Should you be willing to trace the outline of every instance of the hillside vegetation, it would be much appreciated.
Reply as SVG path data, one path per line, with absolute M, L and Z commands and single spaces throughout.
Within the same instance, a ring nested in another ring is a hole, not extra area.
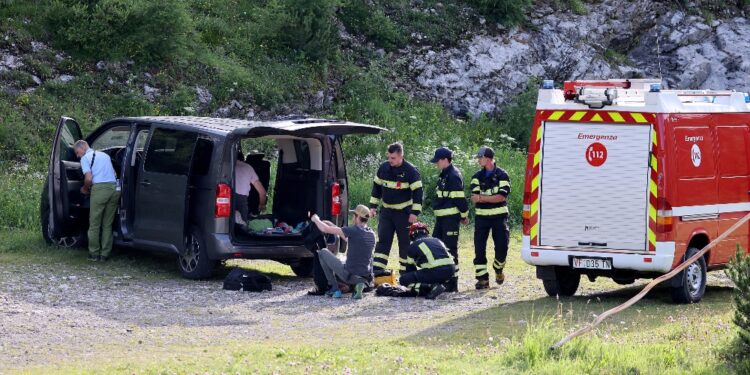
M 367 201 L 369 180 L 389 141 L 404 141 L 408 158 L 421 169 L 427 183 L 428 203 L 436 171 L 426 162 L 435 147 L 446 145 L 458 151 L 457 165 L 469 176 L 476 168 L 470 155 L 479 145 L 488 144 L 498 149 L 498 163 L 509 171 L 515 190 L 510 203 L 513 225 L 519 224 L 525 149 L 533 114 L 538 77 L 529 77 L 528 89 L 494 117 L 456 118 L 436 102 L 416 98 L 413 93 L 403 89 L 409 81 L 407 50 L 427 46 L 438 49 L 450 48 L 482 31 L 482 25 L 493 22 L 507 27 L 534 28 L 527 17 L 540 3 L 563 12 L 586 13 L 583 0 L 516 1 L 508 0 L 395 0 L 391 1 L 339 0 L 163 0 L 0 0 L 0 159 L 7 178 L 2 179 L 0 227 L 34 227 L 39 191 L 56 122 L 61 114 L 77 118 L 86 134 L 105 120 L 118 116 L 163 115 L 192 115 L 258 119 L 271 119 L 289 115 L 333 117 L 383 126 L 393 130 L 378 136 L 347 139 L 344 147 L 350 163 L 354 201 Z M 674 0 L 665 2 L 692 12 L 722 12 L 729 7 L 747 6 L 746 1 L 730 2 L 700 1 L 693 3 Z
M 380 125 L 392 130 L 379 136 L 351 137 L 344 143 L 351 173 L 354 201 L 367 201 L 372 171 L 383 157 L 386 143 L 399 140 L 405 143 L 408 158 L 421 169 L 430 191 L 436 172 L 428 162 L 433 150 L 443 144 L 457 151 L 457 163 L 467 176 L 477 168 L 471 155 L 483 143 L 498 149 L 498 163 L 509 171 L 516 187 L 522 187 L 523 151 L 531 120 L 535 89 L 522 96 L 517 105 L 507 111 L 507 118 L 456 119 L 438 104 L 418 100 L 396 87 L 404 79 L 403 62 L 394 55 L 417 35 L 421 40 L 451 45 L 460 41 L 480 16 L 471 6 L 487 7 L 488 2 L 424 1 L 415 9 L 408 0 L 369 4 L 363 1 L 245 1 L 177 0 L 19 1 L 5 0 L 0 10 L 0 51 L 15 58 L 15 68 L 0 70 L 0 120 L 0 158 L 11 175 L 3 180 L 0 197 L 5 213 L 0 220 L 0 227 L 35 227 L 36 206 L 56 121 L 62 114 L 76 118 L 87 133 L 109 118 L 120 116 L 161 115 L 193 115 L 261 119 L 271 119 L 286 115 L 326 116 Z M 511 202 L 515 224 L 519 222 L 521 194 L 517 191 Z M 498 15 L 492 16 L 501 22 L 518 23 L 521 18 Z M 521 9 L 526 5 L 499 1 L 506 6 Z

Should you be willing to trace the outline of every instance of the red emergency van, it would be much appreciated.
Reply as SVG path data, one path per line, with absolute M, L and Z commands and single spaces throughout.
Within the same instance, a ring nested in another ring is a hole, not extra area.
M 750 96 L 739 91 L 662 90 L 659 80 L 566 81 L 562 90 L 554 88 L 552 81 L 545 81 L 539 95 L 528 155 L 524 195 L 522 256 L 525 262 L 537 267 L 537 276 L 550 296 L 575 294 L 582 274 L 593 280 L 600 276 L 608 277 L 621 284 L 633 283 L 637 278 L 653 278 L 668 272 L 711 241 L 750 211 L 750 152 Z M 671 281 L 673 299 L 677 302 L 698 302 L 705 293 L 706 271 L 724 268 L 740 246 L 748 250 L 748 226 L 743 226 Z

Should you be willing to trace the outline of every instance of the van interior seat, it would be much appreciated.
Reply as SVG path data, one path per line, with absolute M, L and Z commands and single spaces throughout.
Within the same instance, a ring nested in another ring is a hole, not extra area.
M 294 226 L 308 219 L 308 212 L 317 212 L 316 200 L 318 189 L 318 183 L 321 173 L 320 171 L 299 168 L 297 164 L 280 164 L 273 202 L 273 216 L 281 222 L 285 222 L 290 225 Z

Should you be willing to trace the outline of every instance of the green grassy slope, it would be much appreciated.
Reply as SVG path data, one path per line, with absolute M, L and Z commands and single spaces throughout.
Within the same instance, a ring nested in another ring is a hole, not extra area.
M 0 121 L 0 162 L 4 176 L 0 197 L 5 215 L 0 215 L 0 227 L 32 227 L 37 224 L 36 206 L 57 119 L 63 114 L 77 119 L 86 133 L 111 117 L 147 115 L 214 115 L 223 107 L 229 107 L 222 115 L 244 118 L 251 108 L 257 118 L 270 118 L 291 113 L 340 118 L 376 124 L 392 130 L 379 136 L 351 137 L 344 144 L 352 179 L 352 202 L 365 202 L 369 199 L 370 180 L 388 142 L 401 141 L 406 145 L 407 158 L 423 171 L 428 205 L 437 172 L 428 162 L 434 148 L 445 145 L 457 151 L 456 163 L 467 178 L 477 169 L 471 155 L 483 143 L 497 148 L 499 165 L 508 170 L 517 193 L 511 195 L 512 224 L 519 223 L 524 162 L 523 146 L 533 111 L 535 88 L 522 96 L 504 119 L 456 119 L 438 104 L 417 100 L 395 88 L 395 83 L 406 73 L 402 62 L 389 55 L 377 55 L 373 49 L 384 47 L 390 51 L 410 41 L 404 35 L 419 33 L 423 41 L 453 45 L 470 30 L 477 13 L 460 1 L 425 2 L 424 9 L 436 9 L 434 13 L 411 7 L 404 1 L 373 3 L 324 1 L 315 6 L 305 2 L 192 0 L 185 2 L 150 3 L 145 1 L 99 0 L 88 3 L 72 0 L 5 1 L 0 10 L 0 48 L 20 58 L 21 67 L 0 72 Z M 358 42 L 347 42 L 325 20 L 333 26 L 342 23 Z M 211 101 L 199 102 L 198 89 L 210 92 Z M 127 25 L 149 25 L 145 31 L 125 26 L 120 18 L 128 19 Z M 305 36 L 290 31 L 301 27 L 309 33 Z M 230 107 L 233 99 L 243 107 Z M 513 142 L 505 135 L 519 137 Z M 145 92 L 153 87 L 155 94 Z

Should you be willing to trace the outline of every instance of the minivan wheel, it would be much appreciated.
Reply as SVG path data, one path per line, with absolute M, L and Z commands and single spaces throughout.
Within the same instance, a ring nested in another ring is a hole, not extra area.
M 185 245 L 183 250 L 177 257 L 178 267 L 182 276 L 189 279 L 203 279 L 211 277 L 218 262 L 208 258 L 205 245 L 205 241 L 197 228 L 191 228 L 185 239 Z
M 84 242 L 82 236 L 74 236 L 56 237 L 52 230 L 52 224 L 50 220 L 51 210 L 47 197 L 48 193 L 48 186 L 46 182 L 41 195 L 40 208 L 40 225 L 43 238 L 48 245 L 50 245 L 65 248 L 71 248 L 81 246 Z
M 565 296 L 571 296 L 575 294 L 579 286 L 580 280 L 580 274 L 564 267 L 556 267 L 555 273 L 556 275 L 556 280 L 542 280 L 545 291 L 550 297 Z
M 312 277 L 314 262 L 313 264 L 314 258 L 302 258 L 297 261 L 290 264 L 290 266 L 295 274 L 296 276 L 307 278 Z
M 707 267 L 705 258 L 701 258 L 687 267 L 675 277 L 679 282 L 680 286 L 672 286 L 672 298 L 675 303 L 695 303 L 701 300 L 705 292 Z M 699 252 L 698 248 L 689 248 L 684 257 L 685 260 Z

